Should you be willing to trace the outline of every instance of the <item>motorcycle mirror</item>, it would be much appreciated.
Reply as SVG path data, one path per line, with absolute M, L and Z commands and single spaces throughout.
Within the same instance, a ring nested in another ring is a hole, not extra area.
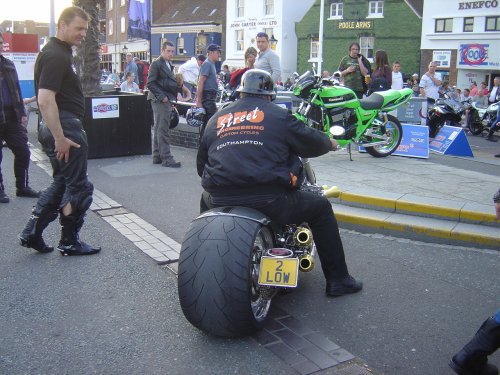
M 345 134 L 345 130 L 342 126 L 336 125 L 335 125 L 330 128 L 330 133 L 334 136 L 341 136 Z

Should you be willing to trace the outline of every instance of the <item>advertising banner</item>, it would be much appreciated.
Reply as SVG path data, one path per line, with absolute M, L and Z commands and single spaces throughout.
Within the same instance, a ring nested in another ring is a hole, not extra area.
M 115 118 L 119 117 L 119 97 L 108 97 L 106 98 L 92 98 L 91 104 L 92 110 L 92 119 Z
M 396 109 L 394 116 L 396 116 L 400 122 L 414 123 L 417 124 L 426 125 L 427 102 L 426 98 L 416 97 L 412 97 L 408 102 L 401 106 Z
M 396 151 L 392 155 L 411 157 L 418 158 L 429 158 L 429 138 L 428 127 L 426 126 L 411 124 L 402 124 L 403 130 L 403 134 L 401 142 Z
M 457 54 L 457 62 L 458 68 L 477 69 L 500 69 L 500 44 L 497 40 L 490 43 L 479 43 L 461 44 Z
M 151 36 L 150 4 L 150 0 L 129 0 L 128 5 L 128 39 L 143 39 L 150 40 Z
M 439 154 L 458 156 L 474 157 L 474 156 L 465 134 L 464 129 L 445 125 L 440 130 L 434 139 L 430 144 L 430 150 Z

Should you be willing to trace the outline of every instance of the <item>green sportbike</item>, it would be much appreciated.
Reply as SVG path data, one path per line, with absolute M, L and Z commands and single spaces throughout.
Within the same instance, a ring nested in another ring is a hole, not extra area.
M 295 114 L 296 117 L 307 125 L 322 131 L 337 141 L 342 148 L 352 143 L 363 146 L 368 153 L 375 157 L 384 157 L 393 153 L 398 147 L 402 138 L 402 126 L 398 119 L 387 113 L 409 101 L 413 94 L 412 89 L 390 90 L 376 92 L 364 99 L 359 100 L 352 90 L 338 83 L 339 74 L 335 72 L 334 79 L 324 79 L 315 75 L 313 71 L 308 71 L 297 79 L 292 88 L 293 94 L 303 100 Z

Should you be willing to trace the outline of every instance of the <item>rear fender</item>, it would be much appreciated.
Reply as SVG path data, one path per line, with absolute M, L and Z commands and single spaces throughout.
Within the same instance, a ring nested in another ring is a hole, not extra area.
M 376 92 L 384 97 L 384 101 L 383 105 L 381 109 L 383 111 L 391 111 L 395 109 L 405 103 L 409 101 L 413 95 L 413 90 L 408 88 L 398 90 L 392 90 L 392 89 L 384 91 Z
M 271 224 L 271 219 L 261 212 L 251 208 L 246 207 L 234 206 L 226 206 L 222 207 L 218 207 L 210 210 L 203 213 L 192 221 L 207 217 L 222 216 L 230 216 L 243 218 L 249 220 L 260 223 L 262 225 L 267 226 Z

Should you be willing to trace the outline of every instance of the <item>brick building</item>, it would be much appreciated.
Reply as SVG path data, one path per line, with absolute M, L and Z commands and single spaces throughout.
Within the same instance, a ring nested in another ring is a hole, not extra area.
M 361 46 L 361 53 L 372 62 L 376 50 L 382 49 L 387 52 L 390 62 L 400 61 L 403 73 L 409 75 L 419 71 L 420 63 L 420 43 L 423 5 L 423 0 L 380 0 L 376 1 L 356 0 L 325 0 L 324 18 L 323 46 L 322 53 L 323 57 L 322 68 L 331 72 L 336 71 L 340 61 L 348 52 L 349 45 L 353 42 L 358 42 Z M 319 35 L 320 0 L 318 0 L 296 25 L 296 32 L 298 39 L 298 65 L 299 73 L 309 69 L 313 63 L 318 61 Z

